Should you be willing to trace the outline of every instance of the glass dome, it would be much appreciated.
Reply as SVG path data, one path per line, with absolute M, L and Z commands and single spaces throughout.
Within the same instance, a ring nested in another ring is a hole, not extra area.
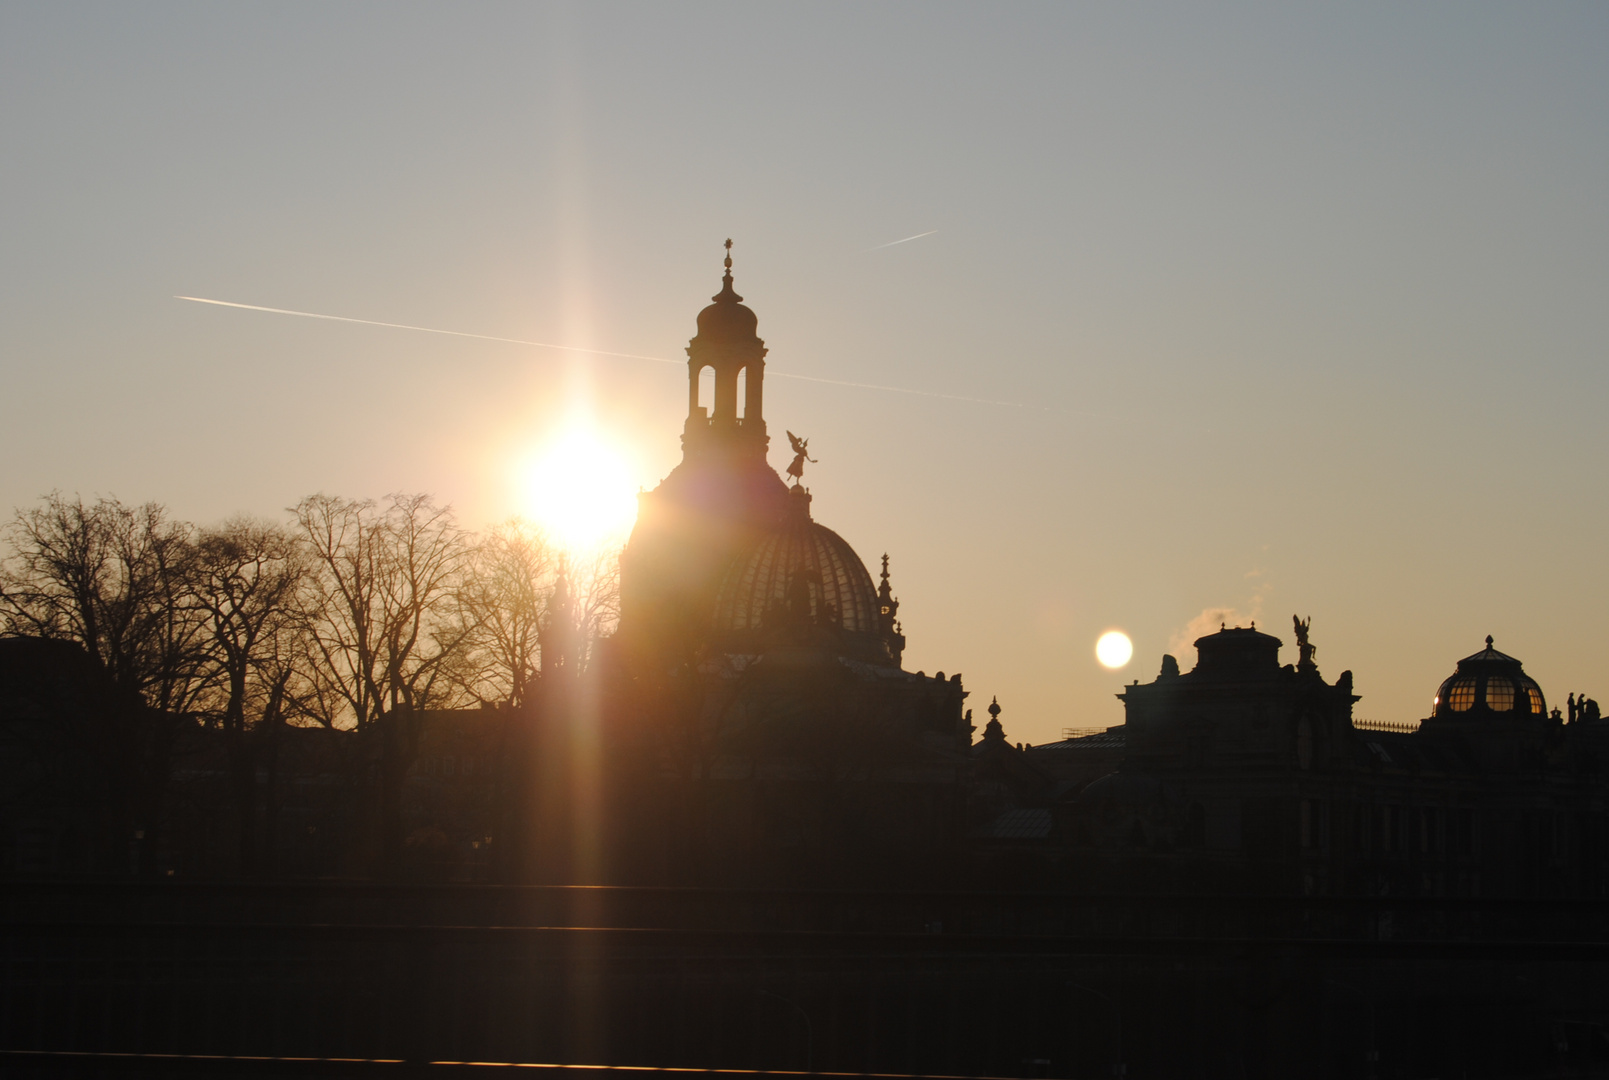
M 790 489 L 787 519 L 756 536 L 729 564 L 712 606 L 712 630 L 726 652 L 762 653 L 776 632 L 792 633 L 786 628 L 809 625 L 831 633 L 842 655 L 870 663 L 897 665 L 898 658 L 883 627 L 881 599 L 862 560 L 842 537 L 808 517 L 809 495 L 801 488 Z
M 1458 661 L 1456 672 L 1441 684 L 1433 703 L 1435 716 L 1505 716 L 1515 718 L 1546 716 L 1546 702 L 1540 686 L 1523 672 L 1521 661 L 1493 649 L 1493 639 L 1489 636 L 1484 650 Z

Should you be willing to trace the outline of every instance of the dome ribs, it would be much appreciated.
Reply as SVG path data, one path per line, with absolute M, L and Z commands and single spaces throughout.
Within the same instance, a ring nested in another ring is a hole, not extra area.
M 744 634 L 762 630 L 778 611 L 787 608 L 801 574 L 810 608 L 802 614 L 817 625 L 880 642 L 877 619 L 877 594 L 868 570 L 850 547 L 838 534 L 806 517 L 798 517 L 763 532 L 737 553 L 722 582 L 713 611 L 713 631 L 718 635 Z M 795 596 L 792 602 L 797 604 L 804 596 Z

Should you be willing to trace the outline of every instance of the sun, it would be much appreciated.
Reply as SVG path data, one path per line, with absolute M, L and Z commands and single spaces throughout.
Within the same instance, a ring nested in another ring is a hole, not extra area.
M 523 472 L 521 491 L 525 514 L 570 554 L 594 553 L 623 542 L 634 521 L 637 509 L 636 488 L 626 462 L 620 452 L 589 423 L 576 421 L 538 451 Z
M 1102 665 L 1110 669 L 1117 669 L 1126 665 L 1132 657 L 1133 647 L 1130 638 L 1123 632 L 1116 630 L 1109 630 L 1101 635 L 1096 644 L 1095 649 L 1097 658 Z

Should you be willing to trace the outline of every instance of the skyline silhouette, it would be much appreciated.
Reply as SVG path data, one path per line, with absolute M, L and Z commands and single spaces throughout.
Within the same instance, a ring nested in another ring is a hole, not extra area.
M 0 890 L 6 954 L 26 956 L 0 994 L 0 1065 L 24 1075 L 200 1067 L 352 1076 L 410 1061 L 653 1066 L 956 1075 L 1281 1075 L 1390 1073 L 1524 1075 L 1602 1067 L 1601 916 L 1609 886 L 1604 797 L 1609 728 L 1595 700 L 1569 692 L 1565 712 L 1492 636 L 1438 685 L 1433 715 L 1417 726 L 1358 722 L 1353 670 L 1321 675 L 1310 617 L 1293 615 L 1294 664 L 1275 635 L 1225 623 L 1194 641 L 1193 665 L 1165 653 L 1155 679 L 1123 689 L 1124 722 L 1037 745 L 1018 740 L 996 694 L 976 718 L 962 674 L 911 670 L 906 650 L 924 631 L 884 554 L 879 577 L 813 510 L 811 440 L 787 429 L 787 481 L 771 461 L 761 318 L 737 292 L 729 239 L 722 279 L 688 343 L 680 463 L 636 499 L 634 527 L 617 560 L 601 541 L 612 505 L 609 449 L 580 428 L 543 458 L 542 497 L 565 509 L 549 537 L 514 522 L 477 537 L 427 495 L 302 498 L 286 523 L 238 518 L 201 530 L 152 505 L 51 495 L 12 518 L 0 567 Z M 1121 669 L 1131 643 L 1109 630 L 1101 662 Z M 337 1002 L 338 1025 L 307 1004 Z
M 910 661 L 930 670 L 965 656 L 969 683 L 1000 693 L 1028 742 L 1117 720 L 1113 693 L 1211 626 L 1312 612 L 1334 662 L 1358 671 L 1361 715 L 1384 722 L 1422 717 L 1446 660 L 1493 632 L 1551 685 L 1593 688 L 1609 634 L 1590 613 L 1609 603 L 1609 576 L 1593 539 L 1608 524 L 1596 436 L 1603 407 L 1608 155 L 1605 15 L 1593 8 L 1537 15 L 1490 6 L 1387 12 L 1092 12 L 1028 6 L 998 20 L 962 7 L 747 11 L 694 7 L 673 13 L 648 8 L 389 13 L 376 9 L 7 9 L 0 17 L 8 105 L 0 120 L 14 164 L 0 179 L 9 246 L 0 293 L 0 360 L 7 380 L 0 507 L 28 506 L 51 489 L 161 502 L 187 521 L 276 513 L 309 492 L 429 491 L 480 530 L 522 508 L 523 462 L 583 413 L 647 487 L 675 461 L 655 434 L 679 423 L 672 366 L 199 307 L 178 294 L 674 359 L 718 241 L 737 238 L 749 296 L 763 306 L 779 372 L 1066 410 L 1045 413 L 786 379 L 771 388 L 778 425 L 811 435 L 815 499 L 859 550 L 893 553 L 922 633 Z M 1134 640 L 1128 667 L 1101 668 L 1093 646 L 1108 628 Z
M 884 3 L 191 4 L 0 4 L 0 970 L 0 1073 L 7 1075 L 484 1075 L 500 1066 L 1050 1077 L 1609 1076 L 1609 620 L 1609 474 L 1603 454 L 1609 351 L 1609 8 L 1442 2 L 1369 7 Z

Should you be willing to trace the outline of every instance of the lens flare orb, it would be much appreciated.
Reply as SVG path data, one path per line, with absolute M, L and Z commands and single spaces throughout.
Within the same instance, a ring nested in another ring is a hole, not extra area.
M 593 553 L 623 541 L 633 524 L 637 510 L 636 491 L 631 472 L 619 451 L 591 425 L 578 423 L 566 429 L 539 452 L 524 471 L 523 496 L 527 515 L 560 545 L 573 554 Z
M 1109 669 L 1120 669 L 1129 662 L 1133 653 L 1132 642 L 1126 634 L 1117 630 L 1111 630 L 1102 634 L 1096 643 L 1095 650 L 1097 658 L 1102 665 Z

